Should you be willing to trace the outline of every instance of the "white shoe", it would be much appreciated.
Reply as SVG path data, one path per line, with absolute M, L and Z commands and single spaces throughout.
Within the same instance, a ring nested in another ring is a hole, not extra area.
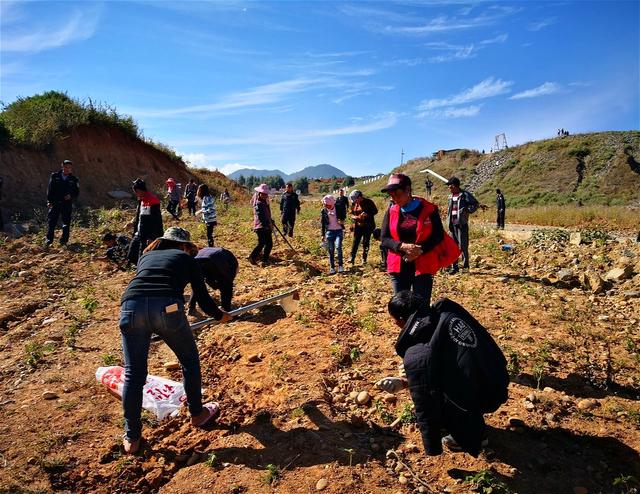
M 338 268 L 338 272 L 341 273 L 345 272 L 344 271 L 344 270 L 343 266 L 339 266 Z
M 336 274 L 336 272 L 335 268 L 330 268 L 329 273 L 329 274 L 334 275 L 332 274 Z

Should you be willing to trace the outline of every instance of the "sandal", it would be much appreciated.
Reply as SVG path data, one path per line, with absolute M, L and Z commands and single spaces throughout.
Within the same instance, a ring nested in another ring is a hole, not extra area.
M 203 405 L 203 412 L 208 412 L 203 418 L 203 413 L 202 413 L 196 417 L 192 417 L 191 422 L 193 426 L 198 427 L 202 427 L 210 421 L 215 418 L 220 414 L 220 408 L 218 403 L 214 402 L 210 402 Z
M 138 440 L 130 441 L 125 435 L 123 438 L 123 447 L 126 454 L 131 454 L 131 455 L 135 454 L 139 451 L 141 443 L 141 438 L 137 439 Z

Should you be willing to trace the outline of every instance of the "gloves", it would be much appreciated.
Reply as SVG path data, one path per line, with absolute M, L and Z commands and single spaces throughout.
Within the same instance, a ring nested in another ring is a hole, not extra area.
M 380 389 L 389 393 L 395 393 L 399 391 L 408 387 L 408 383 L 405 378 L 395 377 L 385 377 L 376 383 L 376 386 Z

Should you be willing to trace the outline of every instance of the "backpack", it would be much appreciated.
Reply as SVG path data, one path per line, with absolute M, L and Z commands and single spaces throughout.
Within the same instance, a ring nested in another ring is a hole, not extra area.
M 507 362 L 501 350 L 483 325 L 479 322 L 460 305 L 448 299 L 441 299 L 432 306 L 432 319 L 438 321 L 438 328 L 434 334 L 439 333 L 440 338 L 445 338 L 448 347 L 458 352 L 456 363 L 465 379 L 464 385 L 473 388 L 475 396 L 475 406 L 481 413 L 490 413 L 496 411 L 501 405 L 507 401 L 509 378 L 507 367 Z M 459 386 L 454 386 L 447 391 L 454 395 L 463 395 L 467 393 Z

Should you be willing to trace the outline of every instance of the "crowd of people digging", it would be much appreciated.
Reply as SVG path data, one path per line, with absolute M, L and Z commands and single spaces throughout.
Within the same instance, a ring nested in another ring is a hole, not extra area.
M 409 388 L 427 455 L 440 455 L 443 445 L 452 451 L 464 451 L 476 456 L 487 443 L 483 414 L 495 411 L 507 398 L 508 377 L 505 357 L 483 326 L 461 306 L 447 299 L 430 304 L 434 278 L 440 271 L 454 275 L 469 268 L 469 216 L 482 206 L 471 193 L 463 189 L 457 176 L 446 181 L 449 191 L 446 234 L 437 204 L 413 194 L 411 178 L 403 174 L 392 174 L 381 192 L 388 193 L 390 202 L 384 213 L 380 228 L 376 229 L 377 206 L 359 190 L 323 196 L 320 214 L 320 234 L 329 256 L 329 275 L 344 273 L 343 241 L 347 229 L 353 233 L 349 262 L 353 267 L 361 245 L 363 264 L 367 264 L 371 237 L 379 238 L 382 262 L 390 278 L 392 295 L 387 312 L 401 329 L 395 351 L 403 360 L 405 376 L 382 378 L 376 385 L 391 394 Z M 173 178 L 166 180 L 168 213 L 178 221 L 183 201 L 191 215 L 203 217 L 209 247 L 198 249 L 187 230 L 177 225 L 164 229 L 160 200 L 141 178 L 131 184 L 138 202 L 130 240 L 125 235 L 108 232 L 101 238 L 107 248 L 106 257 L 121 265 L 136 266 L 136 272 L 121 298 L 120 327 L 125 364 L 123 402 L 125 424 L 124 451 L 134 455 L 142 446 L 141 405 L 151 338 L 154 333 L 167 343 L 180 362 L 187 404 L 193 426 L 201 427 L 216 419 L 221 411 L 217 402 L 202 403 L 200 366 L 197 346 L 187 318 L 184 293 L 187 284 L 193 289 L 187 312 L 193 314 L 197 304 L 204 313 L 222 324 L 230 322 L 233 287 L 239 264 L 235 255 L 225 248 L 214 246 L 214 230 L 217 224 L 216 202 L 209 187 L 191 180 L 183 192 Z M 251 202 L 257 244 L 247 259 L 253 265 L 269 266 L 274 231 L 287 242 L 294 237 L 295 220 L 302 206 L 290 183 L 280 199 L 281 232 L 272 215 L 269 185 L 256 186 Z M 52 174 L 48 191 L 49 213 L 46 246 L 52 245 L 58 217 L 62 214 L 63 226 L 62 244 L 69 242 L 72 202 L 81 192 L 70 161 L 65 160 L 60 171 Z M 206 288 L 220 289 L 221 304 L 216 303 Z M 219 198 L 225 208 L 232 199 L 226 188 Z

